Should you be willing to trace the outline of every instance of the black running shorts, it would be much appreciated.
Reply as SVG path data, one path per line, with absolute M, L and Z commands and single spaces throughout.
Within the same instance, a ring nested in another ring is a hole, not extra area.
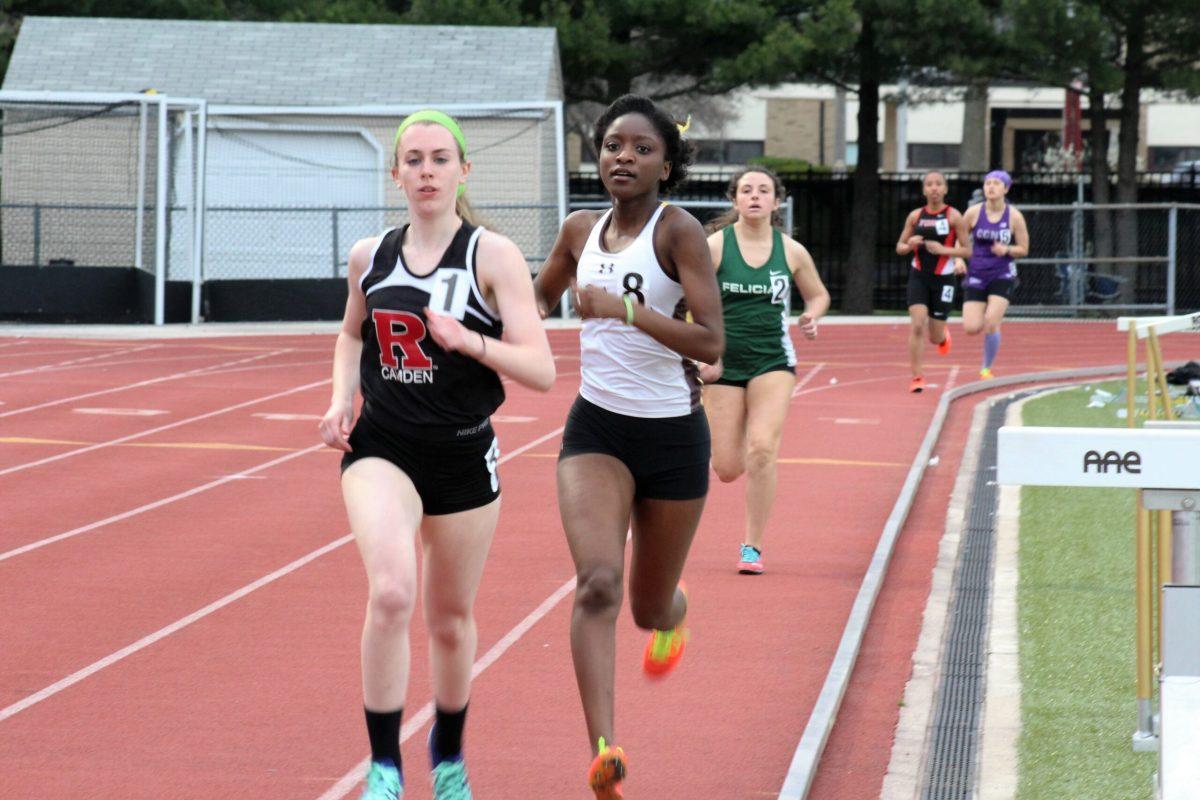
M 559 460 L 586 453 L 598 453 L 615 457 L 628 468 L 635 481 L 635 498 L 682 500 L 704 497 L 708 490 L 711 441 L 707 419 L 703 409 L 699 408 L 684 416 L 664 418 L 642 418 L 613 413 L 578 396 L 567 417 Z
M 999 278 L 991 281 L 981 288 L 966 287 L 964 294 L 964 301 L 971 302 L 986 302 L 989 295 L 996 295 L 1010 301 L 1015 282 L 1012 278 Z
M 955 274 L 937 275 L 911 268 L 907 286 L 907 306 L 922 305 L 927 307 L 930 319 L 946 321 L 953 307 L 956 291 Z
M 499 446 L 490 422 L 484 423 L 469 435 L 450 439 L 424 439 L 405 433 L 384 430 L 361 415 L 350 436 L 351 452 L 343 455 L 341 467 L 343 472 L 356 461 L 366 458 L 380 458 L 398 467 L 413 483 L 422 501 L 424 515 L 442 515 L 464 511 L 487 505 L 500 495 L 498 472 Z

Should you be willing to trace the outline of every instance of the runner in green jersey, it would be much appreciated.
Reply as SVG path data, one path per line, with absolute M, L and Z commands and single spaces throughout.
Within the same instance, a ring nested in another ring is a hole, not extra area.
M 795 354 L 788 327 L 792 282 L 798 287 L 805 307 L 797 322 L 801 333 L 808 339 L 816 338 L 818 319 L 828 310 L 830 298 L 805 247 L 779 230 L 783 186 L 776 175 L 759 166 L 735 174 L 728 191 L 734 207 L 710 226 L 709 245 L 721 293 L 726 333 L 726 348 L 723 359 L 700 370 L 704 384 L 704 402 L 712 434 L 712 465 L 720 480 L 727 483 L 746 473 L 746 529 L 737 570 L 744 575 L 762 573 L 762 544 L 776 486 L 775 466 L 785 419 L 795 383 Z

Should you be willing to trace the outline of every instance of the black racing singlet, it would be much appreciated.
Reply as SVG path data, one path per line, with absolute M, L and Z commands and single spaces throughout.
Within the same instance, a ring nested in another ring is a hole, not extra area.
M 945 206 L 937 213 L 930 212 L 927 206 L 921 209 L 914 233 L 923 237 L 925 241 L 936 241 L 947 247 L 954 247 L 956 239 L 956 232 L 949 219 L 949 214 L 953 209 L 949 206 Z M 926 247 L 922 246 L 913 250 L 912 268 L 931 274 L 940 275 L 953 273 L 954 267 L 952 258 L 947 254 L 935 255 L 929 252 Z
M 372 256 L 371 266 L 359 282 L 366 297 L 367 314 L 362 326 L 361 386 L 364 399 L 362 414 L 382 429 L 415 433 L 425 438 L 469 436 L 484 428 L 489 417 L 504 400 L 504 390 L 497 374 L 468 355 L 445 352 L 426 331 L 424 307 L 456 317 L 467 329 L 498 339 L 503 329 L 497 312 L 488 305 L 478 286 L 475 261 L 476 246 L 483 230 L 463 222 L 435 269 L 426 276 L 415 276 L 405 264 L 401 248 L 408 226 L 384 232 Z

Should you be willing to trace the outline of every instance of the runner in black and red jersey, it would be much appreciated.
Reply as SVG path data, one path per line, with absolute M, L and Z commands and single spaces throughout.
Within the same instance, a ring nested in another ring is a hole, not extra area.
M 332 402 L 319 427 L 324 443 L 342 451 L 342 495 L 369 581 L 361 648 L 363 695 L 371 758 L 363 800 L 399 800 L 404 791 L 399 739 L 410 666 L 409 623 L 419 595 L 425 620 L 435 712 L 429 742 L 434 800 L 471 800 L 461 746 L 477 640 L 472 608 L 499 513 L 498 443 L 489 418 L 505 397 L 500 375 L 543 392 L 554 382 L 555 366 L 539 317 L 526 261 L 513 241 L 474 224 L 464 191 L 469 168 L 465 135 L 456 121 L 442 112 L 427 109 L 408 116 L 396 132 L 392 178 L 408 201 L 409 224 L 357 242 L 348 256 L 349 295 L 334 354 Z M 360 387 L 364 404 L 355 422 L 354 399 Z M 418 593 L 418 559 L 424 583 Z
M 907 291 L 907 301 L 911 323 L 908 345 L 912 375 L 909 392 L 921 392 L 926 387 L 922 369 L 922 356 L 925 338 L 937 345 L 939 354 L 949 354 L 952 339 L 946 323 L 954 301 L 956 273 L 962 272 L 955 257 L 965 258 L 971 253 L 962 214 L 944 203 L 947 187 L 946 180 L 940 172 L 932 171 L 924 175 L 923 193 L 927 201 L 926 205 L 909 213 L 895 250 L 900 255 L 912 255 Z

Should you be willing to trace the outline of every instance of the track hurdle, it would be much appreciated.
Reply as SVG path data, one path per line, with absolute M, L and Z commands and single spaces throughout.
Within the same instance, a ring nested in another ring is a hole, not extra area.
M 1154 564 L 1157 559 L 1159 585 L 1166 585 L 1171 578 L 1173 524 L 1171 510 L 1165 507 L 1147 508 L 1142 489 L 1136 491 L 1135 535 L 1136 663 L 1137 726 L 1132 738 L 1133 749 L 1140 751 L 1154 750 L 1158 743 L 1153 705 L 1153 674 L 1163 650 L 1161 603 L 1157 623 L 1158 637 L 1155 636 L 1155 617 Z M 1166 371 L 1162 354 L 1160 336 L 1180 332 L 1200 332 L 1200 312 L 1186 315 L 1150 317 L 1118 317 L 1116 330 L 1127 333 L 1126 417 L 1127 428 L 1134 429 L 1137 425 L 1137 374 L 1139 341 L 1145 340 L 1145 357 L 1147 420 L 1149 424 L 1159 419 L 1172 420 L 1174 415 L 1165 376 Z
M 1002 427 L 998 433 L 997 479 L 1000 484 L 1073 486 L 1099 488 L 1135 488 L 1144 495 L 1144 509 L 1139 510 L 1138 586 L 1151 581 L 1150 560 L 1142 560 L 1142 547 L 1148 547 L 1148 534 L 1143 542 L 1142 516 L 1153 509 L 1169 516 L 1175 533 L 1170 549 L 1160 556 L 1160 565 L 1166 560 L 1169 572 L 1160 596 L 1161 621 L 1160 726 L 1155 736 L 1149 692 L 1142 696 L 1142 646 L 1151 640 L 1149 610 L 1138 604 L 1139 694 L 1139 729 L 1134 744 L 1156 745 L 1159 753 L 1158 789 L 1160 800 L 1183 800 L 1195 797 L 1195 788 L 1200 785 L 1200 759 L 1195 758 L 1195 732 L 1200 729 L 1200 453 L 1200 424 L 1163 422 L 1140 429 L 1037 427 Z

